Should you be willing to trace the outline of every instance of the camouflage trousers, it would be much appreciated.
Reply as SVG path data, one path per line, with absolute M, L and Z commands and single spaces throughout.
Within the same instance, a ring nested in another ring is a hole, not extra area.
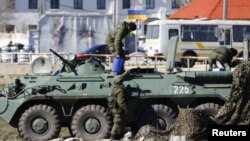
M 112 135 L 122 136 L 124 132 L 125 128 L 125 123 L 126 125 L 125 120 L 125 114 L 119 113 L 119 114 L 117 113 L 115 114 L 113 114 L 113 126 L 111 132 Z

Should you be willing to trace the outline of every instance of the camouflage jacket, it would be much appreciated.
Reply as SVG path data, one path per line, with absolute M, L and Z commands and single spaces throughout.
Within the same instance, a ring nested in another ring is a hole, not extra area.
M 123 45 L 122 41 L 129 33 L 129 31 L 126 26 L 127 24 L 127 22 L 121 22 L 123 23 L 118 24 L 116 28 L 108 34 L 107 38 L 106 39 L 106 45 L 107 43 L 109 47 L 113 47 L 114 49 L 118 50 L 118 51 L 122 49 Z
M 220 47 L 215 49 L 210 53 L 209 57 L 209 61 L 216 60 L 220 61 L 222 63 L 230 63 L 233 57 L 233 55 L 230 49 L 224 47 Z

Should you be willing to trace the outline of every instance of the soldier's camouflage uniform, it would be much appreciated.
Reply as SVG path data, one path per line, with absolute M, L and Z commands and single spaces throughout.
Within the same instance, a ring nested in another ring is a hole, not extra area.
M 233 58 L 233 54 L 231 50 L 225 47 L 220 47 L 218 48 L 217 48 L 213 50 L 212 51 L 209 55 L 208 64 L 209 62 L 209 70 L 211 71 L 213 67 L 214 64 L 215 66 L 216 67 L 217 67 L 216 62 L 217 61 L 221 62 L 220 63 L 226 71 L 230 71 L 230 65 Z
M 125 120 L 125 116 L 127 112 L 127 108 L 125 92 L 125 88 L 123 84 L 123 82 L 125 75 L 122 74 L 122 75 L 117 76 L 113 82 L 113 88 L 111 94 L 111 96 L 113 99 L 114 100 L 113 105 L 111 111 L 112 109 L 113 119 L 113 125 L 111 133 L 111 135 L 120 136 L 122 136 L 124 132 L 126 122 Z
M 125 54 L 123 49 L 123 45 L 122 41 L 130 32 L 127 27 L 128 22 L 123 22 L 119 24 L 118 24 L 114 30 L 109 33 L 106 39 L 106 43 L 108 46 L 108 47 L 112 54 L 117 55 L 118 55 L 122 58 L 125 58 Z

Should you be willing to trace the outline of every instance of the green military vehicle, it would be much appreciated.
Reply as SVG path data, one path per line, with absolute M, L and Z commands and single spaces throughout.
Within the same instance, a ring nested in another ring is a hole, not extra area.
M 59 135 L 61 127 L 68 127 L 72 135 L 83 138 L 85 140 L 90 141 L 103 138 L 109 138 L 112 125 L 112 116 L 108 109 L 107 98 L 111 96 L 112 82 L 116 75 L 105 71 L 104 67 L 96 58 L 92 57 L 83 59 L 83 57 L 77 57 L 71 54 L 69 58 L 73 59 L 66 60 L 55 52 L 50 50 L 62 60 L 63 64 L 60 70 L 52 75 L 52 74 L 45 70 L 50 66 L 50 62 L 44 58 L 39 58 L 34 61 L 33 66 L 34 75 L 26 75 L 16 79 L 15 83 L 7 85 L 0 93 L 0 117 L 10 124 L 13 127 L 17 128 L 20 135 L 26 140 L 47 140 L 55 138 Z M 212 116 L 215 115 L 221 105 L 229 98 L 232 80 L 232 72 L 226 72 L 188 71 L 187 72 L 177 71 L 174 68 L 174 61 L 177 44 L 177 37 L 172 37 L 169 45 L 167 63 L 167 73 L 158 72 L 151 68 L 135 68 L 130 70 L 125 79 L 124 83 L 126 87 L 128 108 L 129 110 L 126 120 L 127 126 L 135 129 L 147 124 L 150 124 L 161 130 L 168 129 L 175 122 L 180 108 L 194 107 L 202 109 Z

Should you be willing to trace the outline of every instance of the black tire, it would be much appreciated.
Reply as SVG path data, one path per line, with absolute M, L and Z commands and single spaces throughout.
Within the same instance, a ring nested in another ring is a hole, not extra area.
M 54 138 L 58 137 L 59 133 L 60 133 L 61 127 L 59 117 L 55 109 L 50 106 L 44 105 L 34 105 L 25 111 L 22 115 L 19 121 L 18 127 L 18 131 L 21 137 L 25 140 L 29 141 L 46 140 L 50 140 Z
M 196 57 L 197 57 L 197 54 L 195 52 L 191 51 L 188 51 L 184 52 L 182 56 L 185 57 L 189 56 Z M 187 59 L 183 58 L 181 60 L 182 67 L 187 68 L 188 67 L 188 63 Z M 192 68 L 195 64 L 197 60 L 198 59 L 190 59 L 189 62 L 189 67 Z
M 156 129 L 163 130 L 169 129 L 175 121 L 176 119 L 176 112 L 174 112 L 174 110 L 168 106 L 161 104 L 153 104 L 155 105 L 150 105 L 146 107 L 145 106 L 144 112 L 143 112 L 141 117 L 140 118 L 140 127 L 148 124 L 154 126 Z
M 203 103 L 205 104 L 201 104 L 195 107 L 196 110 L 200 110 L 206 114 L 207 115 L 211 117 L 215 117 L 216 116 L 218 112 L 221 107 L 221 105 L 214 103 Z
M 112 121 L 111 114 L 110 116 L 105 108 L 99 105 L 87 105 L 78 110 L 75 114 L 72 120 L 71 128 L 73 133 L 76 137 L 79 137 L 84 139 L 84 141 L 92 141 L 94 140 L 106 138 L 110 136 L 110 134 L 112 126 Z

